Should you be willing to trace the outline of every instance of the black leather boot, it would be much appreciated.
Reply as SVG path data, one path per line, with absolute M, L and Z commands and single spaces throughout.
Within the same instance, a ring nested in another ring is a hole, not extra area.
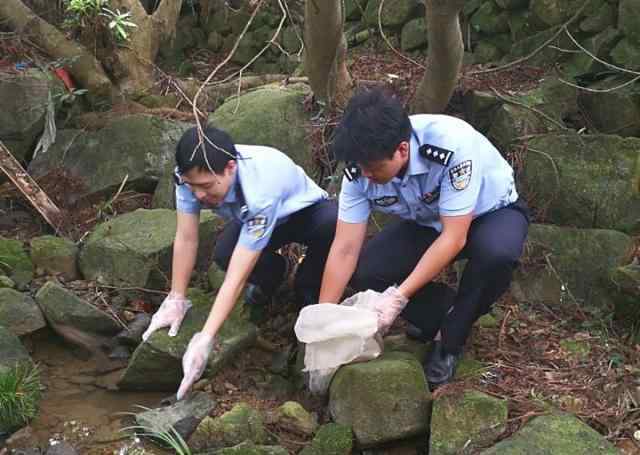
M 452 354 L 445 351 L 441 339 L 434 342 L 432 349 L 427 356 L 424 363 L 424 369 L 426 378 L 431 388 L 434 389 L 447 383 L 453 379 L 459 359 L 461 358 L 461 353 L 456 354 Z

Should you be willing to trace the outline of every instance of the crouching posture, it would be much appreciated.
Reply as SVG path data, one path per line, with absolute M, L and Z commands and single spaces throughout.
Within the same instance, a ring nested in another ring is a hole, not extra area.
M 508 289 L 528 231 L 527 209 L 517 196 L 512 169 L 488 139 L 462 120 L 446 115 L 407 115 L 400 101 L 378 90 L 359 93 L 351 99 L 336 132 L 332 147 L 337 158 L 347 162 L 339 200 L 338 224 L 324 272 L 319 302 L 338 303 L 348 282 L 357 290 L 371 289 L 382 292 L 380 306 L 405 306 L 401 315 L 417 328 L 423 340 L 435 340 L 433 349 L 425 362 L 425 372 L 430 385 L 437 386 L 450 381 L 474 321 L 489 311 L 493 303 Z M 462 257 L 468 259 L 457 294 L 447 287 L 431 281 L 449 264 Z M 363 246 L 368 218 L 373 209 L 399 217 Z
M 287 275 L 287 261 L 275 252 L 286 243 L 295 242 L 307 245 L 306 255 L 296 272 L 294 287 L 299 306 L 317 302 L 322 272 L 335 230 L 337 206 L 292 160 L 278 150 L 263 146 L 235 145 L 227 133 L 212 127 L 204 128 L 204 140 L 200 142 L 196 128 L 192 128 L 183 135 L 176 148 L 176 185 L 177 229 L 173 253 L 171 292 L 154 315 L 151 324 L 143 336 L 144 341 L 158 328 L 170 326 L 169 335 L 175 336 L 191 304 L 185 295 L 196 260 L 198 245 L 199 212 L 204 209 L 212 209 L 228 221 L 216 244 L 214 261 L 227 272 L 203 329 L 193 336 L 183 357 L 184 376 L 177 395 L 179 400 L 203 373 L 217 333 L 245 288 L 245 300 L 257 304 L 267 302 Z

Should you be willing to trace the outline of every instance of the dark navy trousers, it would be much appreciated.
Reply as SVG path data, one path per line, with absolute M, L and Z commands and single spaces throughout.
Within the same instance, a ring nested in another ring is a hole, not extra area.
M 456 259 L 468 259 L 462 276 L 457 294 L 446 285 L 439 283 L 429 283 L 411 298 L 402 314 L 404 318 L 421 329 L 426 339 L 431 339 L 441 330 L 444 349 L 452 354 L 459 353 L 470 333 L 473 323 L 481 316 L 489 312 L 493 304 L 509 288 L 514 270 L 522 253 L 529 226 L 528 210 L 522 201 L 510 205 L 476 218 L 471 224 L 466 244 Z M 382 291 L 389 286 L 400 284 L 413 270 L 425 252 L 438 236 L 439 232 L 432 228 L 423 227 L 412 221 L 402 220 L 386 226 L 365 245 L 351 284 L 357 291 L 369 289 Z
M 249 278 L 249 282 L 258 286 L 267 294 L 272 294 L 283 281 L 286 265 L 285 259 L 275 251 L 288 243 L 299 243 L 307 246 L 304 260 L 298 268 L 295 279 L 294 287 L 297 294 L 318 298 L 321 281 L 328 253 L 334 237 L 338 210 L 336 200 L 320 200 L 312 205 L 290 215 L 286 221 L 276 227 L 267 246 L 264 250 Z M 214 255 L 214 260 L 219 267 L 226 270 L 239 237 L 242 224 L 238 221 L 232 221 L 227 224 L 217 240 Z

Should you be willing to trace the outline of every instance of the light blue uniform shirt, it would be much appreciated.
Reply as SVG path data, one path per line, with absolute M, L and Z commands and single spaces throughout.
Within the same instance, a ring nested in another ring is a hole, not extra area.
M 395 177 L 387 184 L 377 184 L 362 176 L 351 182 L 344 178 L 339 199 L 339 220 L 350 223 L 365 223 L 372 209 L 398 216 L 441 231 L 440 216 L 455 216 L 473 213 L 474 218 L 508 205 L 518 199 L 512 168 L 488 139 L 467 123 L 455 117 L 443 115 L 422 114 L 409 117 L 414 131 L 410 142 L 410 154 L 408 167 L 402 178 Z M 418 151 L 423 145 L 423 153 Z
M 187 184 L 176 186 L 176 206 L 178 211 L 186 213 L 199 213 L 200 209 L 210 208 L 225 219 L 241 221 L 242 226 L 238 242 L 245 247 L 254 251 L 264 249 L 268 243 L 275 227 L 285 221 L 288 216 L 321 200 L 327 198 L 327 193 L 308 177 L 302 168 L 297 165 L 285 154 L 271 147 L 247 145 L 235 145 L 238 153 L 236 177 L 219 207 L 202 207 Z

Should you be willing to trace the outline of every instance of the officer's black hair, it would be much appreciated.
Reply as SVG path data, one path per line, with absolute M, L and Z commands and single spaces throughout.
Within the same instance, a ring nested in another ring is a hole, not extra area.
M 391 158 L 397 147 L 401 142 L 410 140 L 412 128 L 409 117 L 400 100 L 395 96 L 381 89 L 373 89 L 361 90 L 350 99 L 343 116 L 335 132 L 331 146 L 333 154 L 337 160 L 342 161 L 360 163 L 367 163 Z
M 237 156 L 237 151 L 231 137 L 225 132 L 212 126 L 207 126 L 203 128 L 204 136 L 201 144 L 196 126 L 185 132 L 176 146 L 175 157 L 178 174 L 184 174 L 194 168 L 196 168 L 201 171 L 213 172 L 217 174 L 222 174 L 225 167 L 230 160 L 235 160 Z

